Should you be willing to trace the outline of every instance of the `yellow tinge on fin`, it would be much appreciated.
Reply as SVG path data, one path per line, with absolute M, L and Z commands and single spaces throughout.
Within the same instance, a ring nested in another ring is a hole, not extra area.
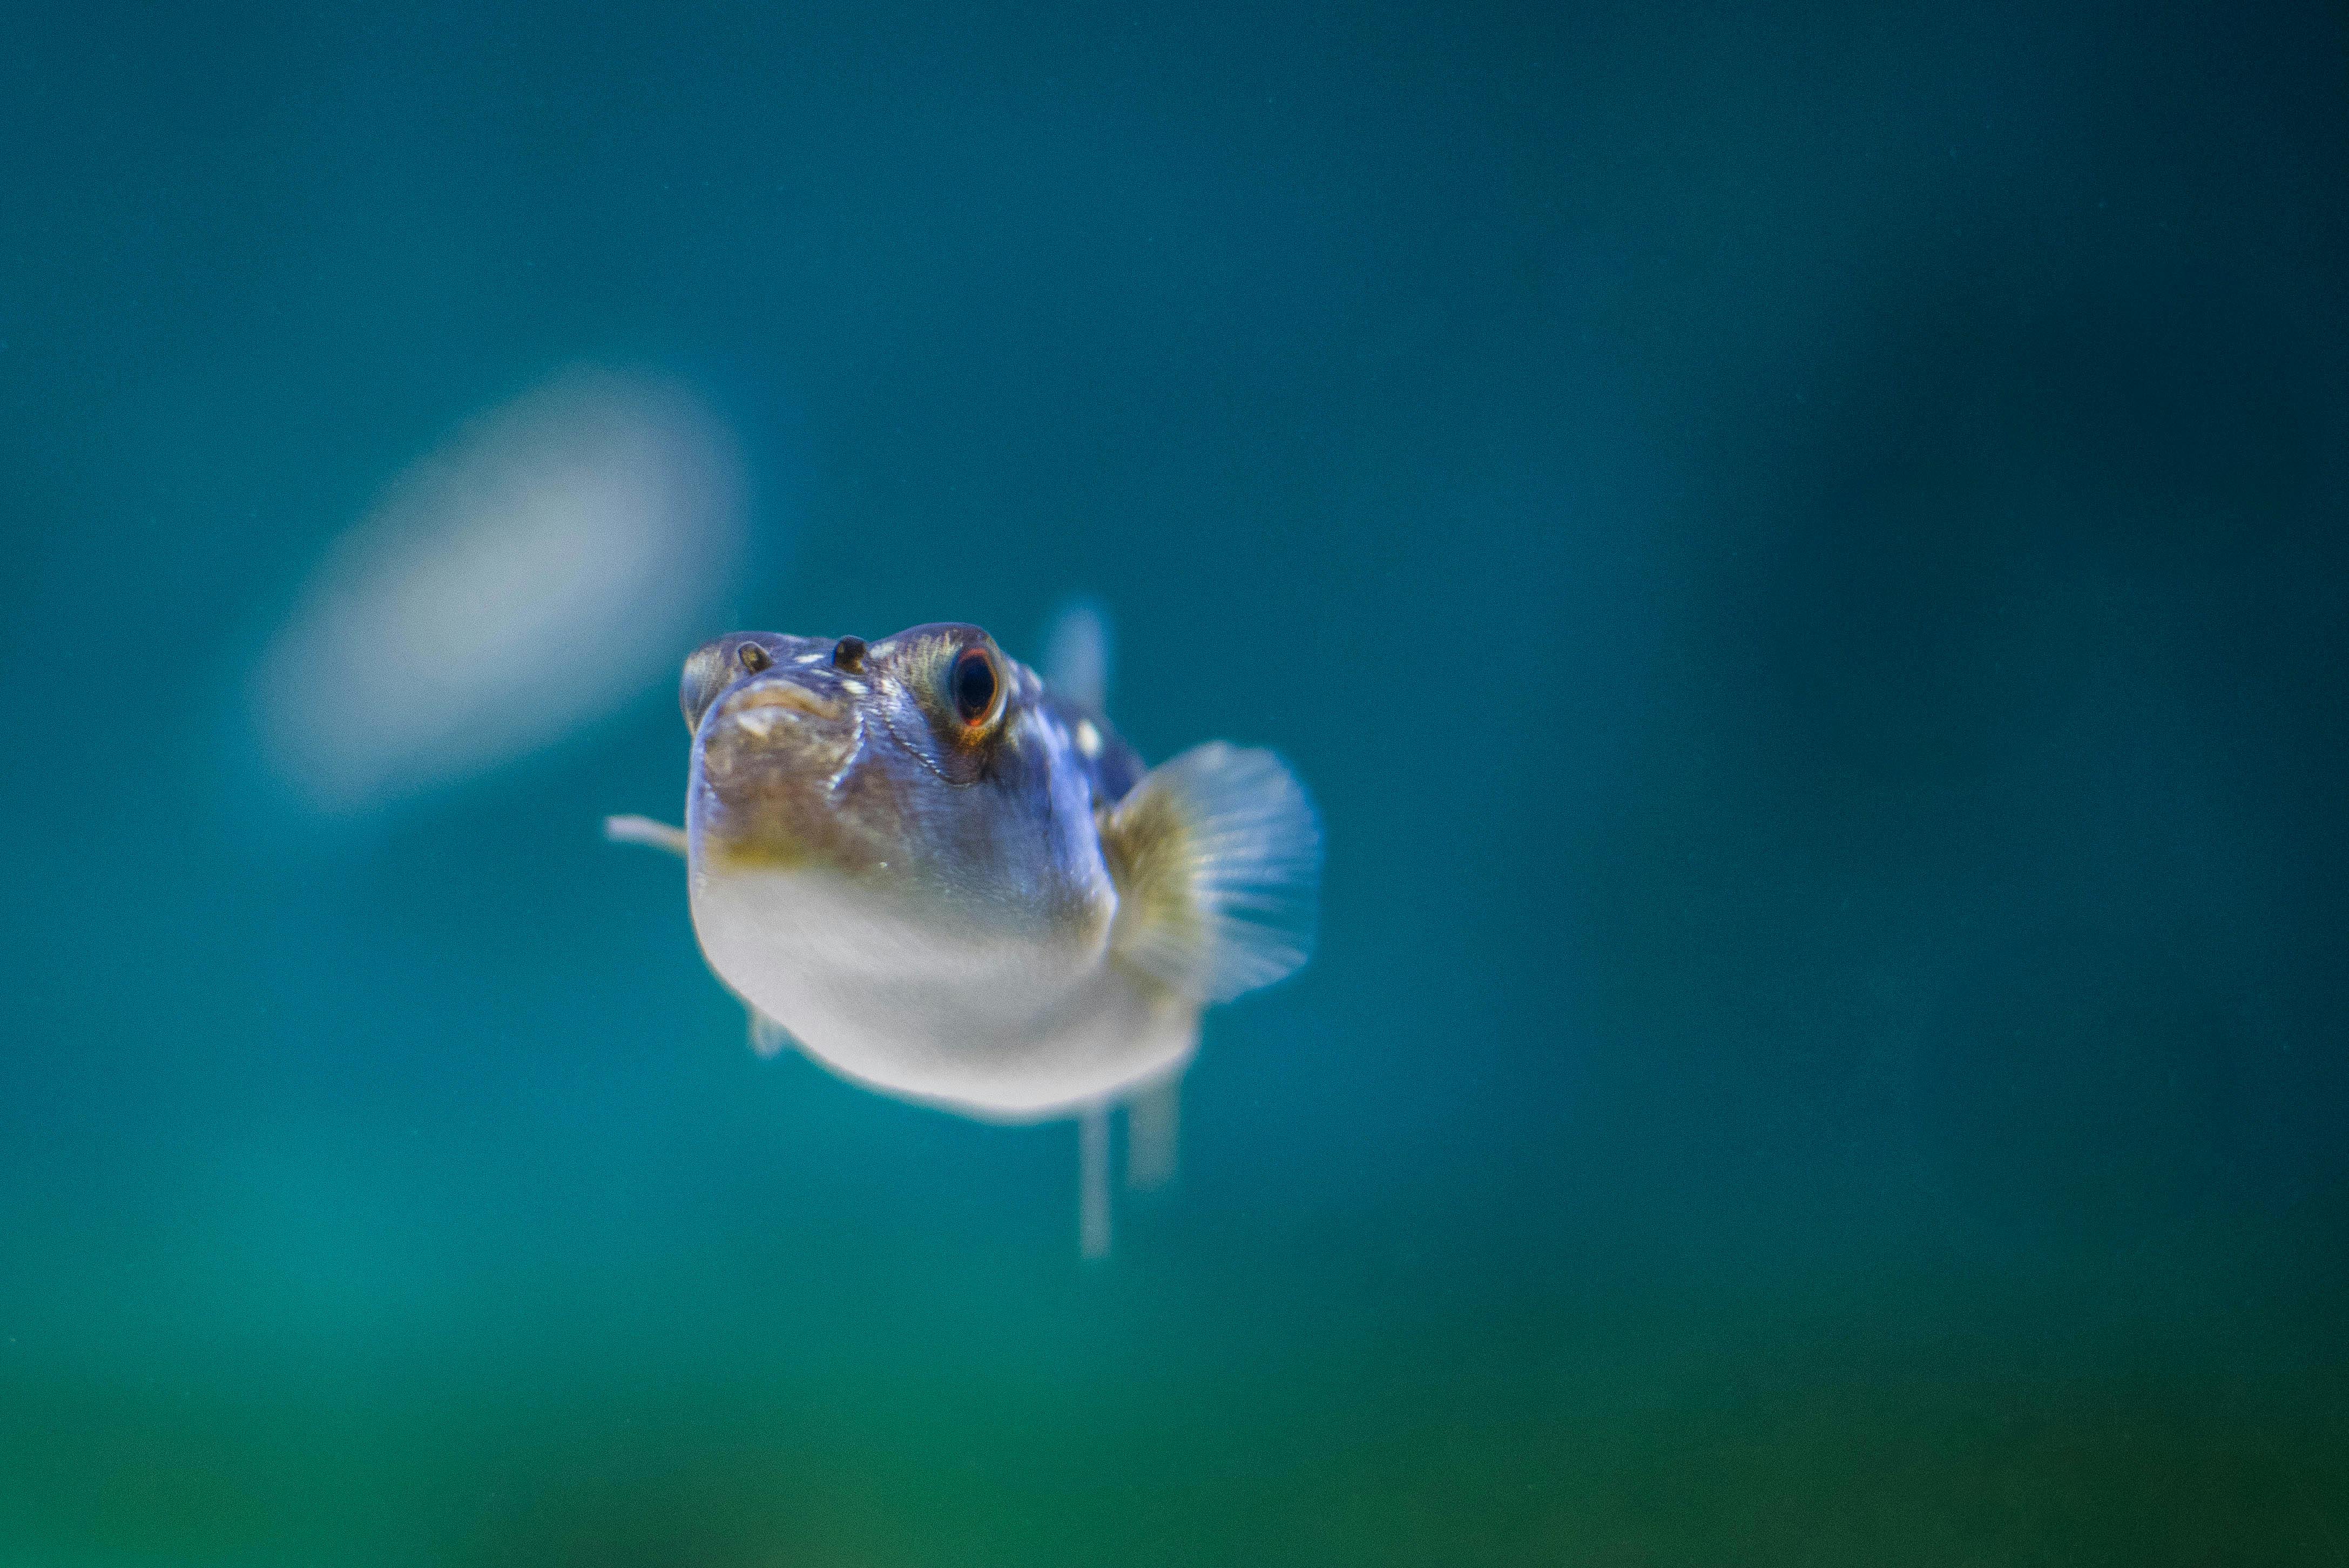
M 1321 853 L 1320 834 L 1314 810 L 1295 775 L 1270 751 L 1215 742 L 1192 748 L 1152 771 L 1102 819 L 1102 847 L 1121 898 L 1111 941 L 1116 955 L 1185 994 L 1205 1002 L 1222 1002 L 1284 977 L 1305 963 L 1312 949 Z

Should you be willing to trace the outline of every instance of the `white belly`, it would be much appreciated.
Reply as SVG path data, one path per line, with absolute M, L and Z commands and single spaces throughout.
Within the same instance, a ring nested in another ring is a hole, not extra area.
M 821 872 L 753 872 L 712 876 L 697 868 L 691 880 L 693 919 L 706 958 L 729 988 L 790 1032 L 808 1054 L 845 1078 L 896 1097 L 994 1120 L 1035 1120 L 1072 1114 L 1178 1072 L 1197 1042 L 1197 1005 L 1107 963 L 1105 931 L 1052 939 L 976 936 L 884 915 L 855 891 Z

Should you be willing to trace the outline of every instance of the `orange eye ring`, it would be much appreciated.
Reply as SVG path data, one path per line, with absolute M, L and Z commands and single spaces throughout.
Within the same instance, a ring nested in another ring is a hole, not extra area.
M 957 655 L 950 668 L 947 684 L 955 712 L 968 730 L 977 730 L 997 712 L 1003 684 L 994 660 L 984 647 L 968 646 Z

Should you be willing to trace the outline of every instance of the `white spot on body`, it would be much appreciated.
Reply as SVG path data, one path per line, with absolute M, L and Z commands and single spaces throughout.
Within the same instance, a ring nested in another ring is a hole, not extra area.
M 794 656 L 793 662 L 802 665 L 814 664 L 825 656 L 820 652 L 815 652 Z
M 1101 753 L 1102 742 L 1099 729 L 1088 719 L 1080 719 L 1076 728 L 1076 738 L 1078 748 L 1087 759 L 1096 758 Z
M 868 648 L 868 653 L 873 656 L 886 658 L 894 652 L 895 647 L 894 641 L 885 640 Z
M 869 688 L 864 683 L 853 679 L 843 679 L 841 684 L 843 689 L 854 696 L 861 696 L 867 695 Z

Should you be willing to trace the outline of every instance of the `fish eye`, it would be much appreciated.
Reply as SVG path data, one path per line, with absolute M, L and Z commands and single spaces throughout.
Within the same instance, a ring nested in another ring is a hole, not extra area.
M 737 652 L 738 661 L 745 671 L 754 674 L 764 671 L 771 665 L 771 657 L 764 648 L 754 643 L 745 642 L 739 646 Z
M 992 659 L 983 648 L 968 647 L 960 654 L 953 665 L 949 684 L 957 714 L 966 725 L 975 724 L 986 717 L 993 707 L 999 685 Z
M 832 662 L 835 668 L 854 675 L 861 670 L 868 646 L 863 639 L 851 635 L 840 638 L 832 653 Z

